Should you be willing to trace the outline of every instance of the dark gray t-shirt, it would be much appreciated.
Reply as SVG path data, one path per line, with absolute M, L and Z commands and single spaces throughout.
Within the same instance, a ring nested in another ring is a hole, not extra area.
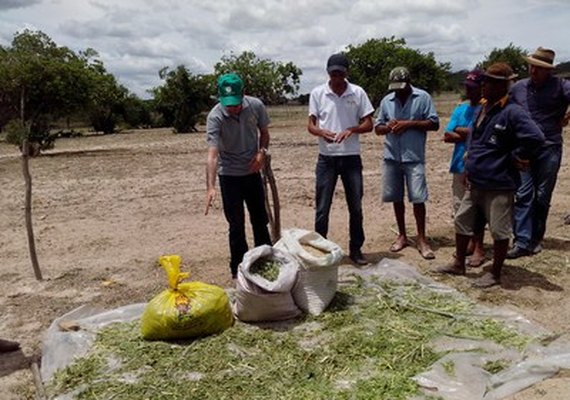
M 266 109 L 262 101 L 257 98 L 249 96 L 244 96 L 242 110 L 238 116 L 231 116 L 219 102 L 210 112 L 207 118 L 207 139 L 208 147 L 215 147 L 219 150 L 218 175 L 241 176 L 250 174 L 249 165 L 258 150 L 259 143 L 258 134 L 259 129 L 267 128 L 270 122 Z

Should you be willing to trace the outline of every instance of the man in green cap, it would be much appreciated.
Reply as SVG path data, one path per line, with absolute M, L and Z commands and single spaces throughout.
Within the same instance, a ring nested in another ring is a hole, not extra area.
M 244 202 L 248 210 L 256 247 L 265 244 L 271 245 L 271 238 L 267 227 L 268 219 L 265 207 L 265 195 L 260 171 L 264 165 L 270 138 L 268 128 L 270 121 L 264 104 L 257 98 L 244 95 L 244 85 L 242 80 L 235 72 L 219 76 L 217 83 L 219 102 L 210 112 L 207 118 L 207 137 L 208 151 L 206 171 L 207 175 L 206 216 L 216 196 L 215 178 L 217 173 L 219 178 L 224 214 L 229 224 L 230 268 L 233 280 L 237 277 L 238 267 L 248 249 L 245 230 L 245 217 Z

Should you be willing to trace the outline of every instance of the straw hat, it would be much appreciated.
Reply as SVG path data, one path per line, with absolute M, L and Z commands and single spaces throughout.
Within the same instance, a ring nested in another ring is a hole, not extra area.
M 532 54 L 526 57 L 525 58 L 528 63 L 535 66 L 550 69 L 554 68 L 554 63 L 555 53 L 553 50 L 544 48 L 539 46 L 538 49 Z
M 485 70 L 484 75 L 485 77 L 497 80 L 508 81 L 515 79 L 518 75 L 514 73 L 512 69 L 508 64 L 500 62 L 501 63 L 495 63 L 491 65 Z

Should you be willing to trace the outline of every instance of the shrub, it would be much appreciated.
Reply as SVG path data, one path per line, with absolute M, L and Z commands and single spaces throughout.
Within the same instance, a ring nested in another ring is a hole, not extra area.
M 21 121 L 22 120 L 14 119 L 8 122 L 3 128 L 3 131 L 6 133 L 5 140 L 8 143 L 19 146 L 22 144 L 24 139 L 26 135 L 26 128 Z

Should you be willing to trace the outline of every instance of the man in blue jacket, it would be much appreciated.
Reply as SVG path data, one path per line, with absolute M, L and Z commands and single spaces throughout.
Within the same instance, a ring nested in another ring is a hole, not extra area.
M 466 167 L 468 190 L 463 198 L 455 219 L 456 243 L 456 252 L 453 262 L 437 269 L 438 272 L 459 275 L 465 275 L 465 261 L 467 246 L 475 231 L 477 215 L 484 215 L 489 224 L 489 229 L 494 241 L 493 248 L 494 252 L 492 269 L 473 283 L 475 287 L 490 287 L 500 283 L 501 271 L 508 249 L 510 237 L 512 233 L 512 215 L 515 192 L 519 183 L 519 171 L 528 167 L 533 151 L 544 143 L 544 135 L 525 110 L 511 101 L 507 95 L 511 80 L 516 76 L 509 65 L 504 63 L 495 63 L 487 68 L 483 84 L 483 106 L 476 120 L 467 152 Z

